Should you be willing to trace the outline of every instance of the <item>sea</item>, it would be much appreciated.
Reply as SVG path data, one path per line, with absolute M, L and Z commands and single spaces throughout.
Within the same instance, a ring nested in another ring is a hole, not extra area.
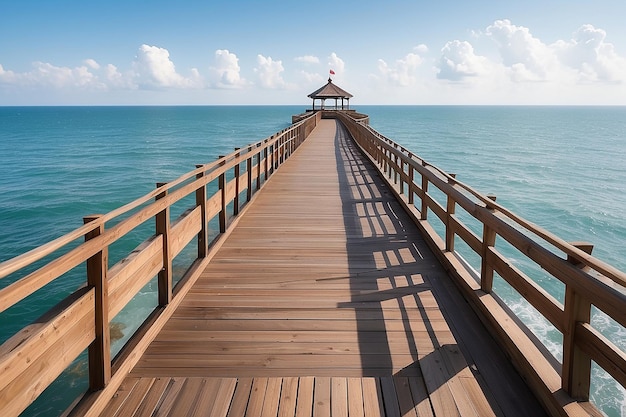
M 306 105 L 283 106 L 0 107 L 0 262 L 6 261 L 81 226 L 83 216 L 110 211 L 153 190 L 156 182 L 167 182 L 194 168 L 196 164 L 211 162 L 219 156 L 266 138 L 289 125 L 292 115 L 304 112 Z M 376 130 L 484 194 L 496 194 L 498 202 L 524 218 L 568 241 L 585 241 L 594 244 L 594 256 L 626 272 L 626 107 L 578 106 L 358 106 L 353 108 L 370 116 L 370 125 Z M 58 416 L 86 387 L 84 357 L 61 376 L 23 415 L 28 416 Z M 497 281 L 495 290 L 522 319 L 559 361 L 562 341 L 560 334 L 511 290 Z M 54 300 L 52 291 L 69 292 L 71 288 L 50 288 L 36 300 L 27 301 L 0 314 L 0 343 L 41 314 L 41 308 Z M 606 374 L 595 365 L 592 374 L 592 401 L 609 417 L 626 416 L 626 393 Z M 595 311 L 591 323 L 620 348 L 626 351 L 626 329 Z M 128 312 L 118 330 L 129 334 L 138 324 L 134 313 Z M 537 280 L 552 294 L 561 298 L 562 287 L 541 277 Z M 10 277 L 0 280 L 0 289 L 9 284 Z M 151 309 L 139 300 L 137 309 Z

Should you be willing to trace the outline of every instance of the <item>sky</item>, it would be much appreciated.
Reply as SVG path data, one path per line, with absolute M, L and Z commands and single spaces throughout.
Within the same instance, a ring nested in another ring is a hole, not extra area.
M 324 85 L 333 69 L 333 82 L 354 95 L 351 104 L 421 105 L 456 104 L 500 105 L 626 105 L 626 2 L 622 0 L 527 0 L 523 2 L 496 0 L 474 0 L 402 1 L 342 0 L 315 2 L 282 0 L 166 1 L 6 0 L 0 6 L 0 105 L 179 105 L 310 104 L 309 93 Z

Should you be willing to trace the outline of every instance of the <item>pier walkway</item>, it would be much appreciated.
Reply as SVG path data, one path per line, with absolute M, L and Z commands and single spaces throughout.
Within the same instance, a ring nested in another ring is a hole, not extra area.
M 462 298 L 412 222 L 366 160 L 360 154 L 338 120 L 324 118 L 297 151 L 274 173 L 237 222 L 233 231 L 109 403 L 102 416 L 441 416 L 543 416 L 545 412 Z

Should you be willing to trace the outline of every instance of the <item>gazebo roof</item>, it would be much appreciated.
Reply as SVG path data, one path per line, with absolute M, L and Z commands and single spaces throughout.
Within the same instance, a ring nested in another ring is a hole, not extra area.
M 332 79 L 329 78 L 327 84 L 315 91 L 308 95 L 308 97 L 313 99 L 340 98 L 346 98 L 348 99 L 354 96 L 332 83 Z

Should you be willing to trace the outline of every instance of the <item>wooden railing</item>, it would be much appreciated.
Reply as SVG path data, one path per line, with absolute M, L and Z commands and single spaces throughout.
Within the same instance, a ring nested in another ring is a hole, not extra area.
M 377 167 L 407 211 L 422 230 L 434 252 L 454 277 L 470 302 L 487 322 L 513 361 L 552 415 L 575 415 L 581 407 L 594 411 L 589 403 L 591 362 L 595 362 L 615 379 L 622 387 L 626 386 L 626 354 L 589 323 L 593 305 L 621 326 L 626 326 L 626 274 L 590 255 L 592 246 L 588 244 L 572 244 L 521 218 L 495 202 L 495 197 L 481 194 L 397 144 L 340 111 L 334 115 L 343 122 L 362 150 Z M 493 291 L 494 276 L 501 277 L 554 326 L 563 335 L 562 364 L 557 362 Z M 512 259 L 524 258 L 562 283 L 565 289 L 562 301 L 551 295 L 517 267 Z M 461 241 L 479 260 L 480 265 L 472 267 L 454 246 Z M 504 256 L 496 246 L 502 247 L 513 255 Z M 439 233 L 432 220 L 439 221 Z
M 87 395 L 74 411 L 74 415 L 90 415 L 90 409 L 111 397 L 209 261 L 240 214 L 268 178 L 295 150 L 314 128 L 322 114 L 316 113 L 265 140 L 221 157 L 215 162 L 203 165 L 171 182 L 158 184 L 154 191 L 107 214 L 84 217 L 84 226 L 25 254 L 0 264 L 0 280 L 17 274 L 20 278 L 0 291 L 0 313 L 20 302 L 82 264 L 86 264 L 84 286 L 73 293 L 41 318 L 9 338 L 0 348 L 0 416 L 17 416 L 25 409 L 84 351 L 88 349 L 89 390 L 100 394 Z M 110 322 L 144 286 L 158 276 L 158 306 L 115 357 L 111 360 Z M 109 252 L 112 245 L 151 220 L 155 222 L 146 240 L 109 268 Z M 181 279 L 174 285 L 172 261 L 192 241 L 196 242 L 197 252 Z M 174 205 L 189 204 L 190 200 L 196 201 L 176 219 L 172 221 Z M 214 218 L 219 228 L 214 239 L 210 239 L 209 224 Z

